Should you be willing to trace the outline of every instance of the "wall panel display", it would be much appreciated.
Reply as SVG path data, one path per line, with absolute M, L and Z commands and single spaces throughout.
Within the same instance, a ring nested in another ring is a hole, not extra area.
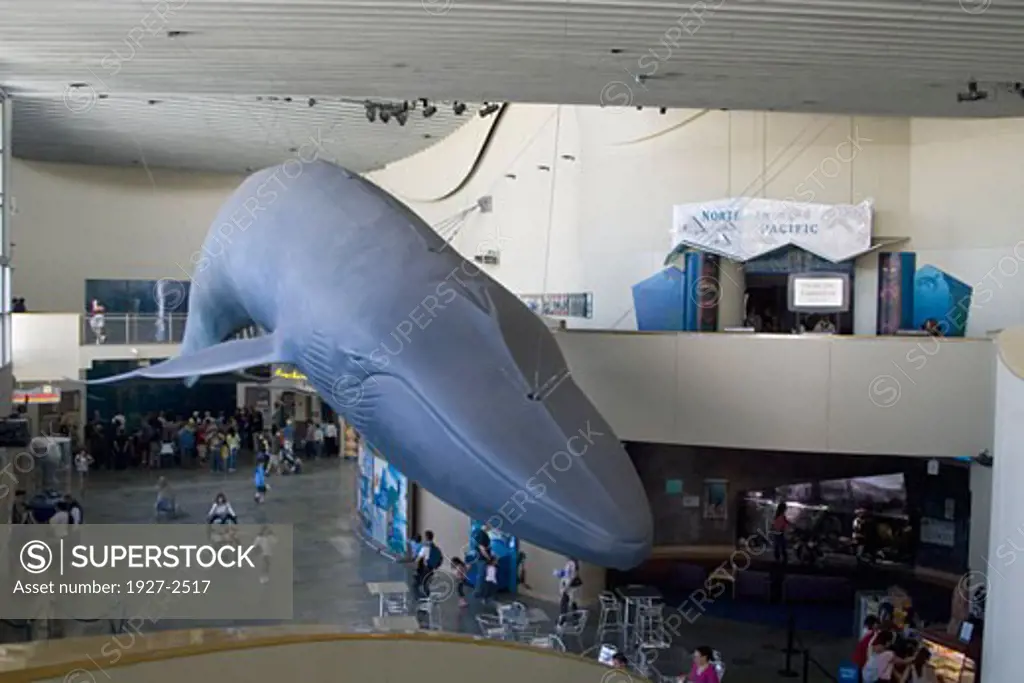
M 567 293 L 565 294 L 520 294 L 520 299 L 534 312 L 542 315 L 568 317 L 591 318 L 593 314 L 593 293 Z
M 391 555 L 402 557 L 406 554 L 410 530 L 410 482 L 398 469 L 391 465 L 363 440 L 359 448 L 357 487 L 357 511 L 362 535 L 368 542 Z

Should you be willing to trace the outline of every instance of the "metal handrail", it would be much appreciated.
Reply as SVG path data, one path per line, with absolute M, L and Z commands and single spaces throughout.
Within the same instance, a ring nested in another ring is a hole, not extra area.
M 140 314 L 86 314 L 81 317 L 80 345 L 125 345 L 148 344 L 179 344 L 183 338 L 187 316 L 183 314 L 156 315 Z
M 146 344 L 177 344 L 182 342 L 187 320 L 187 314 L 173 314 L 162 316 L 146 314 L 86 314 L 81 317 L 80 332 L 80 345 L 123 345 Z M 263 330 L 254 324 L 232 334 L 231 339 L 248 339 L 263 335 Z

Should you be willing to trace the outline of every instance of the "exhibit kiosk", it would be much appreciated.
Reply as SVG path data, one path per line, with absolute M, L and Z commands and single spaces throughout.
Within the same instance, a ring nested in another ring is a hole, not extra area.
M 383 554 L 393 559 L 404 559 L 408 553 L 412 497 L 410 489 L 411 485 L 407 477 L 392 465 L 364 440 L 360 440 L 358 460 L 358 474 L 356 478 L 356 503 L 357 531 L 364 541 Z

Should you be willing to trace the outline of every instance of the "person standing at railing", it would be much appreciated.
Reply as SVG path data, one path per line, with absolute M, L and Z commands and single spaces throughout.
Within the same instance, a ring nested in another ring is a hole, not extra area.
M 94 343 L 99 344 L 104 343 L 106 339 L 105 330 L 105 306 L 97 299 L 93 299 L 90 306 L 90 315 L 89 322 L 94 338 Z

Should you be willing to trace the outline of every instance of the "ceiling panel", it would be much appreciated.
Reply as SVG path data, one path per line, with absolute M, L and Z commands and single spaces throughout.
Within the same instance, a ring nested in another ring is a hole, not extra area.
M 41 132 L 18 130 L 15 154 L 54 158 L 104 144 L 117 149 L 95 152 L 119 164 L 133 146 L 176 165 L 217 153 L 221 165 L 257 164 L 278 153 L 260 150 L 266 137 L 252 120 L 273 112 L 256 97 L 291 95 L 294 107 L 276 134 L 284 140 L 330 122 L 336 108 L 350 164 L 367 169 L 403 155 L 456 128 L 460 119 L 446 115 L 400 128 L 368 124 L 357 101 L 364 98 L 539 102 L 931 116 L 1024 116 L 1024 100 L 1014 84 L 1024 79 L 1024 3 L 1019 0 L 713 0 L 674 2 L 640 0 L 163 0 L 153 3 L 137 0 L 0 0 L 0 83 L 26 101 L 15 121 L 31 121 Z M 71 83 L 79 84 L 70 101 L 79 102 L 83 91 L 109 96 L 83 114 L 61 104 Z M 957 102 L 973 78 L 988 98 L 978 102 Z M 301 110 L 309 96 L 319 103 Z
M 422 150 L 456 129 L 477 111 L 469 106 L 463 116 L 455 116 L 451 107 L 439 102 L 436 113 L 426 119 L 421 109 L 409 112 L 404 127 L 395 121 L 369 123 L 362 102 L 285 96 L 272 101 L 250 97 L 108 95 L 102 99 L 90 89 L 76 88 L 69 97 L 25 94 L 15 96 L 13 152 L 16 156 L 38 160 L 108 165 L 127 165 L 234 172 L 259 169 L 294 157 L 327 159 L 358 172 L 369 171 Z

